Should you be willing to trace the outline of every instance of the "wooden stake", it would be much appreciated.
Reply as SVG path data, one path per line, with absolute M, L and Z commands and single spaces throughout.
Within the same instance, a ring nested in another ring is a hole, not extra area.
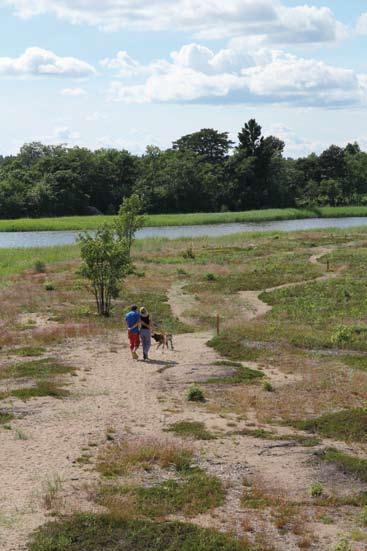
M 327 272 L 331 271 L 330 270 L 330 267 L 329 260 L 327 260 Z
M 216 317 L 217 334 L 219 337 L 220 333 L 220 317 L 218 313 Z

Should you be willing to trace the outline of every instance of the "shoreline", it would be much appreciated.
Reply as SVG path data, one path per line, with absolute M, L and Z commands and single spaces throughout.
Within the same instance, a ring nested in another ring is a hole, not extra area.
M 210 213 L 167 214 L 147 215 L 144 226 L 146 228 L 205 225 L 213 225 L 235 223 L 249 223 L 294 220 L 318 218 L 324 219 L 331 218 L 362 217 L 367 215 L 367 206 L 353 206 L 351 207 L 324 207 L 309 209 L 298 209 L 294 208 L 254 210 L 238 212 Z M 99 216 L 78 216 L 31 219 L 27 218 L 10 220 L 0 220 L 0 232 L 60 231 L 80 231 L 93 230 L 105 223 L 110 225 L 116 217 L 108 214 Z

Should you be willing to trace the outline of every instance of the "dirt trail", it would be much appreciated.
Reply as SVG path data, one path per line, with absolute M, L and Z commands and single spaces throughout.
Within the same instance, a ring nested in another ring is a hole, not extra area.
M 244 305 L 242 312 L 245 321 L 250 321 L 262 317 L 272 310 L 272 306 L 263 301 L 259 298 L 262 293 L 270 293 L 279 290 L 292 288 L 304 285 L 308 283 L 325 281 L 333 279 L 339 276 L 342 271 L 346 269 L 346 266 L 340 266 L 333 272 L 328 272 L 318 277 L 311 279 L 288 283 L 258 291 L 242 291 L 238 293 Z M 334 251 L 334 248 L 328 248 L 324 247 L 318 249 L 319 252 L 310 256 L 309 261 L 312 265 L 317 265 L 322 257 Z
M 315 467 L 308 461 L 314 450 L 296 446 L 287 448 L 269 449 L 269 442 L 246 436 L 231 436 L 235 428 L 239 430 L 252 426 L 251 419 L 240 419 L 235 415 L 222 416 L 209 408 L 189 403 L 185 398 L 187 389 L 192 382 L 221 374 L 223 368 L 212 364 L 219 357 L 206 343 L 210 334 L 206 333 L 185 334 L 175 337 L 175 352 L 153 352 L 151 363 L 133 362 L 126 344 L 125 332 L 86 340 L 74 340 L 51 352 L 61 360 L 70 363 L 78 369 L 77 376 L 69 378 L 69 386 L 72 396 L 64 400 L 41 398 L 25 403 L 17 401 L 2 401 L 0 407 L 12 409 L 21 417 L 11 422 L 12 430 L 0 429 L 0 551 L 21 551 L 28 536 L 35 528 L 47 520 L 47 512 L 42 502 L 46 481 L 58 476 L 62 482 L 62 494 L 69 509 L 84 507 L 91 511 L 92 505 L 83 500 L 83 486 L 97 478 L 93 464 L 98 447 L 106 442 L 106 430 L 114 427 L 117 437 L 143 436 L 168 438 L 164 430 L 169 424 L 183 419 L 204 422 L 208 429 L 216 432 L 221 438 L 205 444 L 197 444 L 205 453 L 202 460 L 205 468 L 222 479 L 228 487 L 228 498 L 225 505 L 212 514 L 202 515 L 195 520 L 199 525 L 218 527 L 218 517 L 223 528 L 240 529 L 244 516 L 240 503 L 244 478 L 260 476 L 268 488 L 275 487 L 293 499 L 306 499 L 309 486 L 315 478 Z M 185 313 L 195 302 L 195 298 L 181 292 L 185 282 L 180 282 L 169 291 L 169 301 L 175 315 L 187 322 Z M 298 549 L 293 535 L 286 541 L 274 533 L 274 541 L 283 551 L 294 551 Z M 260 315 L 260 303 L 269 308 L 257 298 L 258 304 L 251 295 L 255 315 Z M 91 455 L 91 465 L 77 462 L 83 454 Z M 320 544 L 319 550 L 329 549 L 330 537 L 325 533 L 325 541 Z

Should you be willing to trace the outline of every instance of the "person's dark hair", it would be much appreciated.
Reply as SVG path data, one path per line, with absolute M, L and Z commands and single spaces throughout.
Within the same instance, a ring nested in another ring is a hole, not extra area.
M 135 305 L 132 305 L 131 307 L 131 311 L 135 311 L 139 308 Z

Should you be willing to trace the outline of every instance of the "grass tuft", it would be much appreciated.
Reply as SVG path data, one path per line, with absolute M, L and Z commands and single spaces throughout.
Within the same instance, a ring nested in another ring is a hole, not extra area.
M 124 475 L 135 470 L 143 469 L 149 472 L 155 465 L 165 469 L 173 467 L 176 471 L 181 472 L 188 470 L 191 466 L 193 455 L 192 450 L 171 442 L 164 442 L 157 440 L 147 440 L 142 442 L 126 441 L 115 442 L 105 447 L 99 454 L 97 461 L 97 470 L 104 476 L 111 477 Z
M 213 434 L 206 430 L 204 423 L 200 422 L 181 421 L 173 424 L 167 429 L 166 428 L 167 432 L 173 432 L 179 436 L 191 438 L 199 440 L 212 440 L 216 438 Z

